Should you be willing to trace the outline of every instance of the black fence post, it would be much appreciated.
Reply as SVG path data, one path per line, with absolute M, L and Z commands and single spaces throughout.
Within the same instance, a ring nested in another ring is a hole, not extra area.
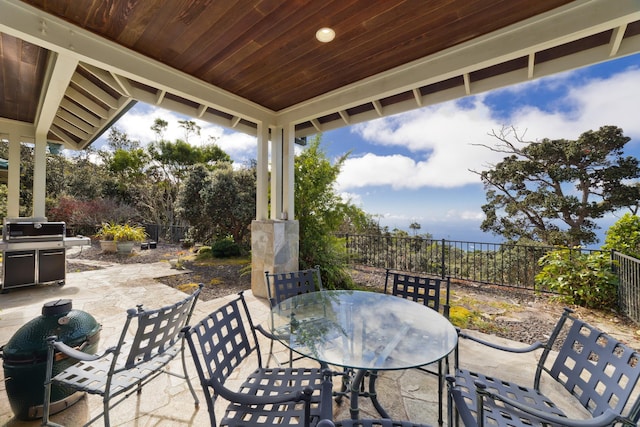
M 444 278 L 446 277 L 445 270 L 445 239 L 442 239 L 441 256 L 441 277 Z

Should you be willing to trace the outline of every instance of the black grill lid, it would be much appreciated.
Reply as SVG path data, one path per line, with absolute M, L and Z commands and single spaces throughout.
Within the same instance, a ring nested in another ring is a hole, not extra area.
M 44 304 L 41 312 L 43 316 L 52 316 L 65 314 L 71 311 L 72 307 L 72 301 L 69 299 L 58 299 L 60 300 L 50 301 Z

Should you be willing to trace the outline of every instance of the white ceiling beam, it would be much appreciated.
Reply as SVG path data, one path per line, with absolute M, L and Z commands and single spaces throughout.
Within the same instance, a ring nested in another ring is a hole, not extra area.
M 380 117 L 383 117 L 384 115 L 383 108 L 379 100 L 378 101 L 377 99 L 372 101 L 373 107 Z
M 0 31 L 55 52 L 66 54 L 76 59 L 155 88 L 160 89 L 200 104 L 205 104 L 231 115 L 237 115 L 250 121 L 274 122 L 275 113 L 266 108 L 172 68 L 158 61 L 153 60 L 106 39 L 101 38 L 90 32 L 21 2 L 11 2 L 1 1 L 0 6 L 0 16 L 12 18 L 0 21 Z
M 470 77 L 469 73 L 464 73 L 463 75 L 463 79 L 465 90 L 465 94 L 467 95 L 471 95 L 471 88 Z
M 338 113 L 346 125 L 350 125 L 351 124 L 350 117 L 348 112 L 344 110 L 340 110 Z
M 109 117 L 109 111 L 72 87 L 68 87 L 66 91 L 65 95 L 71 99 L 72 99 L 90 111 L 97 116 L 103 119 Z
M 63 109 L 58 111 L 57 117 L 65 121 L 78 128 L 87 134 L 91 134 L 95 127 L 82 120 L 78 118 L 78 117 Z
M 422 95 L 421 94 L 420 89 L 416 88 L 415 87 L 412 91 L 417 105 L 418 107 L 422 107 L 423 105 Z
M 75 73 L 72 78 L 71 81 L 82 88 L 83 90 L 99 100 L 110 108 L 115 110 L 118 106 L 118 100 L 86 78 L 77 73 Z
M 69 136 L 58 127 L 54 124 L 53 123 L 50 129 L 51 133 L 52 133 L 62 140 L 66 147 L 72 149 L 78 149 L 78 146 L 76 142 L 68 137 Z
M 124 77 L 122 77 L 113 72 L 110 72 L 110 73 L 118 85 L 121 89 L 122 90 L 118 92 L 124 93 L 122 94 L 125 96 L 131 97 L 131 85 L 128 80 Z
M 87 123 L 94 127 L 99 126 L 101 120 L 96 117 L 76 104 L 67 99 L 63 99 L 61 102 L 60 107 L 65 110 L 76 116 Z
M 533 79 L 534 75 L 535 67 L 535 53 L 528 54 L 527 78 L 529 79 Z
M 198 107 L 198 112 L 196 117 L 200 118 L 204 115 L 208 108 L 207 105 L 206 105 L 203 104 Z
M 42 98 L 40 102 L 40 108 L 35 122 L 36 130 L 36 135 L 46 135 L 50 127 L 54 120 L 61 101 L 78 65 L 78 60 L 63 54 L 50 55 L 48 65 L 47 74 L 43 83 Z
M 163 101 L 166 94 L 166 91 L 162 90 L 158 90 L 156 93 L 156 98 L 154 104 L 155 105 L 161 105 L 161 104 Z
M 241 120 L 242 119 L 238 116 L 235 116 L 231 118 L 230 123 L 232 128 L 236 128 L 240 122 Z
M 33 139 L 35 135 L 35 127 L 32 123 L 28 123 L 20 121 L 4 118 L 0 118 L 0 136 L 5 137 L 9 134 L 13 134 L 20 135 L 20 137 L 27 137 Z
M 96 67 L 92 65 L 81 62 L 80 61 L 79 66 L 84 69 L 98 79 L 103 83 L 118 93 L 123 96 L 129 96 L 126 92 L 122 87 L 118 81 L 114 78 L 113 74 L 105 70 Z
M 81 139 L 86 139 L 89 135 L 89 133 L 83 131 L 65 121 L 58 117 L 56 117 L 52 123 L 62 129 L 76 136 Z
M 322 128 L 320 123 L 317 119 L 313 119 L 312 118 L 311 123 L 313 126 L 317 131 L 318 132 L 322 132 Z
M 431 84 L 528 55 L 534 52 L 546 49 L 621 26 L 627 23 L 640 20 L 640 0 L 577 0 L 566 5 L 503 29 L 486 35 L 400 67 L 368 78 L 297 105 L 280 111 L 278 115 L 278 123 L 301 123 L 316 117 L 321 117 L 343 109 L 350 108 L 378 99 Z
M 610 56 L 615 56 L 618 52 L 623 40 L 625 32 L 626 32 L 627 24 L 621 26 L 614 29 L 612 35 L 610 43 Z

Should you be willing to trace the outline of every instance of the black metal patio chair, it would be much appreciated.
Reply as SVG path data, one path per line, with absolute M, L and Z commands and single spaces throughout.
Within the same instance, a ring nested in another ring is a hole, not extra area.
M 498 345 L 461 332 L 458 337 L 469 339 L 493 349 L 515 353 L 526 353 L 542 348 L 542 353 L 537 363 L 532 386 L 526 386 L 490 375 L 459 368 L 459 349 L 455 350 L 455 374 L 447 377 L 448 389 L 449 426 L 458 425 L 460 419 L 465 426 L 544 427 L 599 427 L 619 425 L 636 426 L 640 418 L 639 380 L 640 376 L 640 354 L 613 338 L 571 315 L 571 310 L 566 308 L 546 344 L 539 342 L 523 348 L 514 348 Z M 591 415 L 591 419 L 569 419 L 561 407 L 541 390 L 542 373 L 559 385 L 558 389 L 567 392 L 567 396 Z M 559 345 L 558 352 L 552 351 L 555 344 Z
M 211 425 L 216 427 L 215 403 L 219 396 L 230 402 L 219 426 L 249 426 L 294 425 L 315 426 L 320 419 L 332 417 L 332 392 L 331 373 L 321 368 L 263 368 L 259 343 L 247 304 L 241 291 L 238 296 L 187 330 L 186 337 L 207 402 Z M 244 368 L 251 362 L 250 358 L 255 358 L 256 367 L 236 390 L 228 387 L 227 381 L 231 375 L 237 376 L 236 370 Z
M 450 307 L 450 277 L 443 278 L 426 276 L 414 275 L 393 271 L 386 269 L 385 285 L 384 292 L 422 304 L 440 313 L 448 319 Z M 448 358 L 437 362 L 437 370 L 433 370 L 426 367 L 422 367 L 416 368 L 421 371 L 438 377 L 438 394 L 439 398 L 438 403 L 438 421 L 439 425 L 443 425 L 443 402 L 445 375 L 445 371 L 448 371 Z
M 272 274 L 267 271 L 265 275 L 268 297 L 271 308 L 275 306 L 281 302 L 296 295 L 319 291 L 323 290 L 319 266 L 315 266 L 314 268 L 291 272 L 279 273 Z M 289 348 L 289 360 L 284 362 L 279 361 L 274 353 L 274 338 L 272 334 L 264 329 L 261 325 L 257 325 L 258 331 L 270 339 L 269 354 L 265 366 L 269 366 L 269 363 L 272 357 L 279 366 L 288 363 L 289 367 L 292 367 L 293 362 L 302 358 L 302 356 L 294 357 L 293 351 Z
M 402 421 L 383 418 L 381 419 L 346 419 L 334 422 L 330 420 L 321 420 L 316 427 L 430 427 L 429 425 L 423 424 L 419 424 L 408 421 Z
M 48 338 L 48 356 L 44 390 L 43 425 L 59 426 L 49 420 L 51 389 L 53 383 L 76 390 L 102 396 L 104 411 L 88 421 L 85 426 L 104 416 L 104 425 L 108 427 L 110 423 L 109 411 L 134 393 L 141 393 L 142 387 L 164 372 L 177 377 L 185 379 L 197 407 L 199 403 L 197 396 L 188 376 L 185 362 L 184 327 L 188 324 L 203 285 L 199 285 L 195 292 L 175 304 L 153 310 L 145 310 L 142 305 L 128 310 L 124 326 L 116 345 L 107 349 L 104 353 L 91 355 L 70 347 L 53 337 Z M 53 375 L 54 360 L 61 353 L 79 362 Z M 163 368 L 179 354 L 181 354 L 183 373 L 178 375 Z

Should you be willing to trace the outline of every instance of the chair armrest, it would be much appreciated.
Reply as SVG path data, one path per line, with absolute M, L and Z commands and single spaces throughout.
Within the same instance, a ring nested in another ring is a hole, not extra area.
M 632 426 L 636 424 L 609 409 L 602 414 L 593 418 L 584 420 L 572 419 L 551 414 L 531 407 L 523 403 L 504 396 L 487 391 L 487 385 L 480 381 L 476 381 L 475 386 L 479 395 L 501 401 L 506 405 L 510 406 L 518 410 L 533 416 L 544 422 L 551 423 L 568 427 L 604 427 L 612 425 L 615 422 L 619 422 Z M 508 406 L 501 410 L 508 410 Z M 479 419 L 479 425 L 484 425 L 482 424 Z
M 214 389 L 217 394 L 230 402 L 238 403 L 244 405 L 262 405 L 275 404 L 289 402 L 310 401 L 313 390 L 309 387 L 286 394 L 276 395 L 264 395 L 258 396 L 235 392 L 227 388 L 223 385 L 218 380 L 209 378 L 206 383 L 206 384 Z
M 536 350 L 545 346 L 546 345 L 539 341 L 535 342 L 529 346 L 517 348 L 504 346 L 484 340 L 480 338 L 469 335 L 459 331 L 458 337 L 468 339 L 491 348 L 512 353 L 527 353 Z
M 69 346 L 62 342 L 57 340 L 57 337 L 48 337 L 47 340 L 49 344 L 56 350 L 64 354 L 69 357 L 77 360 L 86 361 L 92 361 L 97 360 L 114 351 L 114 348 L 110 348 L 99 354 L 92 354 L 86 353 Z
M 255 325 L 255 329 L 259 332 L 264 336 L 272 340 L 276 340 L 277 339 L 275 335 L 271 333 L 264 329 L 262 325 Z

